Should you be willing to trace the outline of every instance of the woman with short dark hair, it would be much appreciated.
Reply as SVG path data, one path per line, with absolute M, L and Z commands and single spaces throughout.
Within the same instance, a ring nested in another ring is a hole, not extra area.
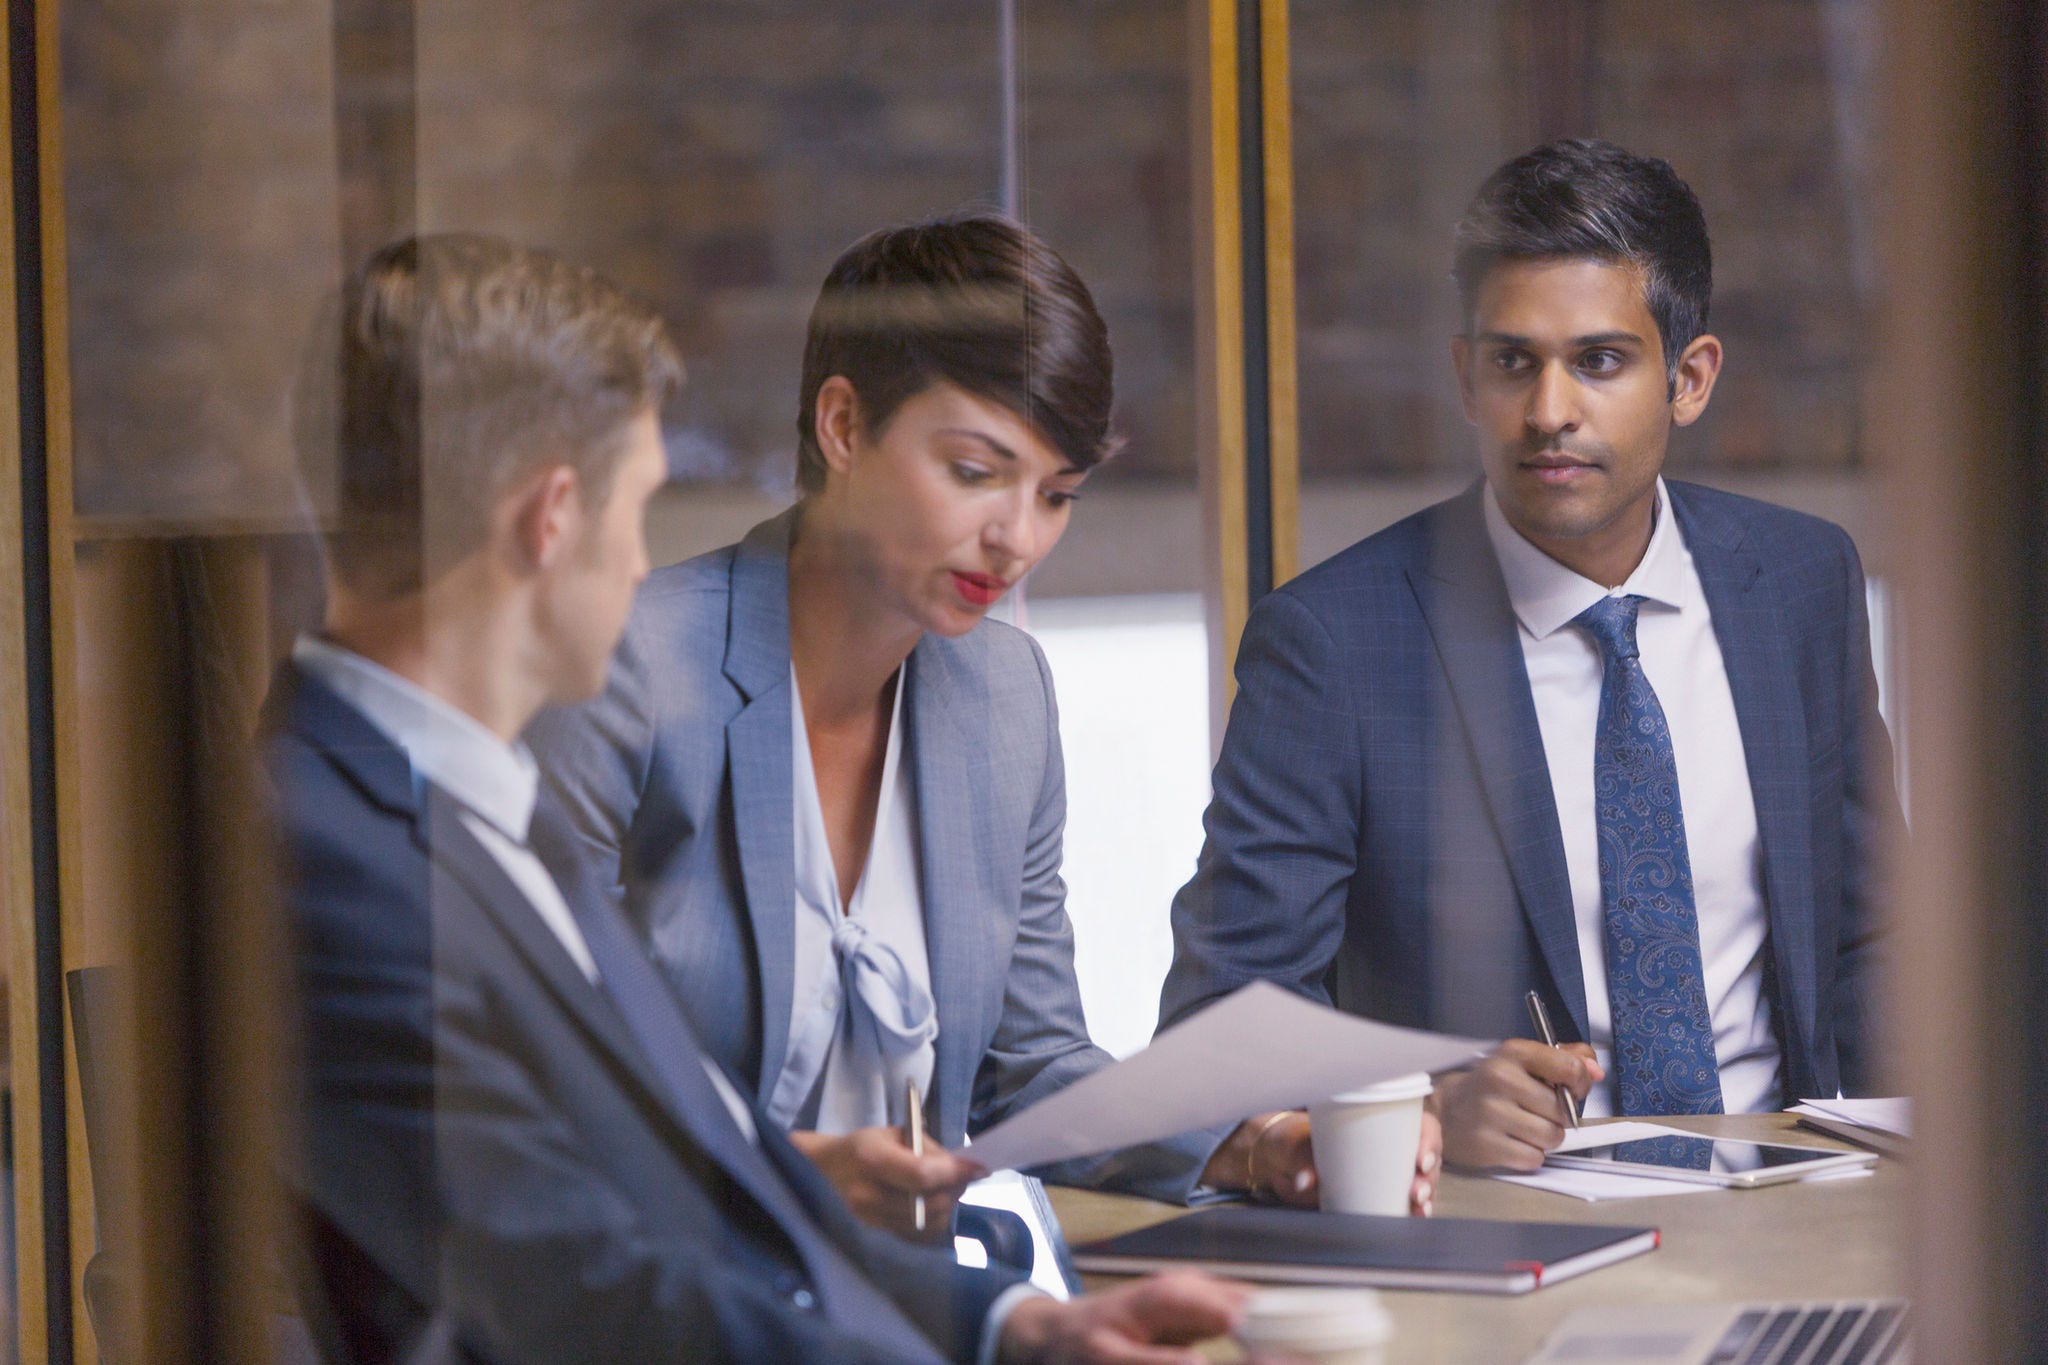
M 590 706 L 544 718 L 530 737 L 562 807 L 548 827 L 645 931 L 706 1050 L 730 1069 L 869 1220 L 910 1233 L 921 1195 L 931 1235 L 947 1227 L 951 1199 L 978 1168 L 945 1150 L 913 1158 L 898 1132 L 914 1089 L 935 1141 L 947 1148 L 1110 1062 L 1089 1040 L 1075 982 L 1061 868 L 1064 781 L 1052 680 L 1034 641 L 984 614 L 1056 544 L 1087 472 L 1112 451 L 1112 358 L 1106 328 L 1079 276 L 1023 225 L 980 213 L 876 232 L 846 251 L 828 275 L 806 339 L 798 428 L 800 502 L 735 545 L 653 574 L 643 586 L 605 694 Z M 1209 1132 L 1060 1168 L 1059 1178 L 1185 1199 L 1223 1135 Z

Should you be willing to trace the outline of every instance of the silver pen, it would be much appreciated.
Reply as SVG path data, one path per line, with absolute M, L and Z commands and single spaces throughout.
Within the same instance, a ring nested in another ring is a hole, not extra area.
M 907 1124 L 911 1150 L 914 1156 L 921 1157 L 924 1153 L 924 1126 L 921 1099 L 915 1080 L 907 1082 Z M 921 1194 L 914 1198 L 914 1224 L 916 1231 L 923 1233 L 926 1229 L 927 1215 L 925 1199 Z
M 1557 1038 L 1539 993 L 1533 988 L 1526 993 L 1526 1002 L 1533 1023 L 1542 1041 L 1552 1048 L 1558 1047 Z M 1575 1129 L 1581 1126 L 1577 1101 L 1567 1086 L 1560 1084 L 1555 1087 L 1566 1113 L 1570 1127 Z

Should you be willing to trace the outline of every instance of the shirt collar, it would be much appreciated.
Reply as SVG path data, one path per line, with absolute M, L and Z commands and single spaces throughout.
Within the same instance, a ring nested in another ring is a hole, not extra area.
M 1483 496 L 1486 529 L 1504 577 L 1513 610 L 1524 629 L 1539 640 L 1564 627 L 1610 591 L 1561 564 L 1529 542 L 1507 522 L 1489 482 Z M 1661 476 L 1656 484 L 1652 535 L 1644 556 L 1627 580 L 1611 595 L 1636 595 L 1661 606 L 1680 611 L 1686 606 L 1689 555 L 1674 516 L 1669 514 L 1670 502 Z
M 362 656 L 316 637 L 300 636 L 292 648 L 293 661 L 351 704 L 406 754 L 416 774 L 442 789 L 516 843 L 525 843 L 537 795 L 538 767 L 523 743 L 510 746 L 470 716 L 412 682 Z

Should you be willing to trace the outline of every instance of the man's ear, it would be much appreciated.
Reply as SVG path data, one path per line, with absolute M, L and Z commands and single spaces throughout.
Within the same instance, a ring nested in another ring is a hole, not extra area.
M 571 467 L 557 464 L 539 471 L 506 496 L 511 543 L 516 556 L 527 568 L 544 569 L 556 564 L 580 535 L 585 511 L 582 502 L 579 477 Z
M 1469 338 L 1461 334 L 1451 337 L 1450 354 L 1464 415 L 1468 423 L 1476 423 L 1474 396 L 1472 392 L 1469 364 L 1471 351 Z
M 828 469 L 842 474 L 850 468 L 863 423 L 858 396 L 851 382 L 843 376 L 834 375 L 826 379 L 819 389 L 813 412 L 813 435 Z
M 1704 333 L 1692 341 L 1680 356 L 1673 378 L 1673 420 L 1676 425 L 1685 426 L 1696 420 L 1706 409 L 1723 362 L 1723 347 L 1716 337 Z

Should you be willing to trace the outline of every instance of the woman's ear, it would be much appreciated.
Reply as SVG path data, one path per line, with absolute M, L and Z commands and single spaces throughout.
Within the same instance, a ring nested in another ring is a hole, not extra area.
M 813 431 L 815 441 L 828 469 L 842 474 L 850 468 L 863 427 L 858 397 L 851 382 L 843 376 L 834 375 L 826 379 L 820 387 L 814 404 Z

